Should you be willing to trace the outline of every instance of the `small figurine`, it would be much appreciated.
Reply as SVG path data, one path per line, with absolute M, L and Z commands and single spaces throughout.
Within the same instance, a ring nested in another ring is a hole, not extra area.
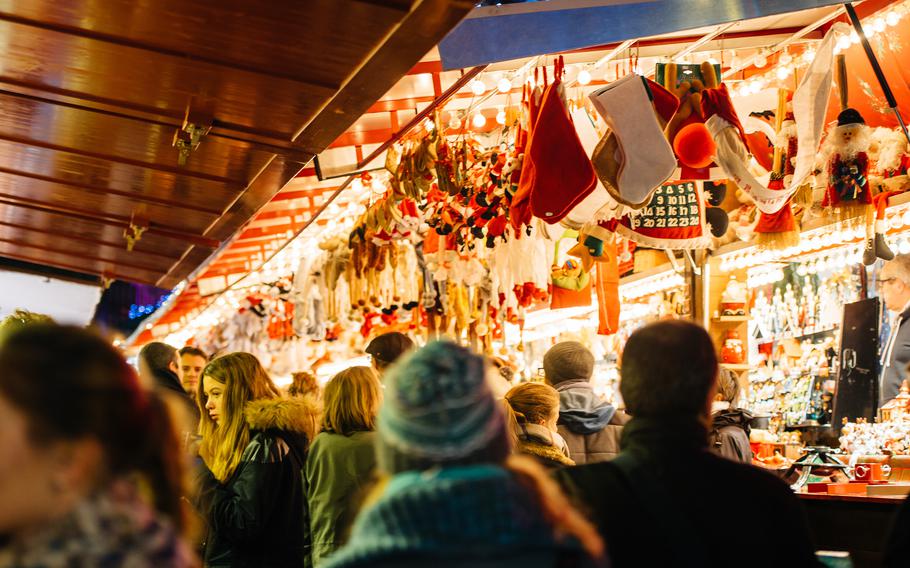
M 721 352 L 721 359 L 723 363 L 730 364 L 742 364 L 745 360 L 745 353 L 742 341 L 737 332 L 733 330 L 729 330 L 726 334 Z
M 720 308 L 722 316 L 746 316 L 747 291 L 746 286 L 737 280 L 735 275 L 732 275 L 722 295 Z

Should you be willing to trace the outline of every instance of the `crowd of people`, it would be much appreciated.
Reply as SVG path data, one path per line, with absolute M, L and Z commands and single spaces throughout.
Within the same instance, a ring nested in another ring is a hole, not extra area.
M 296 373 L 291 387 L 283 393 L 253 354 L 231 353 L 212 358 L 196 348 L 150 343 L 139 353 L 137 374 L 115 348 L 89 331 L 21 318 L 0 330 L 0 566 L 47 567 L 392 567 L 818 566 L 802 506 L 782 480 L 749 464 L 748 414 L 736 407 L 737 379 L 720 371 L 713 343 L 705 330 L 692 322 L 662 321 L 635 331 L 621 356 L 622 411 L 599 399 L 591 385 L 595 357 L 580 342 L 558 342 L 544 356 L 544 381 L 510 384 L 507 366 L 448 341 L 433 341 L 419 348 L 402 333 L 382 334 L 365 347 L 373 365 L 342 370 L 321 387 L 312 373 Z M 906 512 L 892 539 L 889 566 L 903 565 L 907 559 Z M 775 527 L 757 556 L 752 526 Z

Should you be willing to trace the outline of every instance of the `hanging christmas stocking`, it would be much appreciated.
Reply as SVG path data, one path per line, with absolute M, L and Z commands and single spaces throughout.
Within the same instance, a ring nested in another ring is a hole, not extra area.
M 663 134 L 659 117 L 665 120 L 676 111 L 679 102 L 674 95 L 662 87 L 635 74 L 631 74 L 591 94 L 589 98 L 611 128 L 611 132 L 599 143 L 592 157 L 598 176 L 606 188 L 617 201 L 634 208 L 640 208 L 646 204 L 657 187 L 671 177 L 676 167 L 676 160 L 672 149 Z
M 590 160 L 584 150 L 564 103 L 562 78 L 564 71 L 564 60 L 560 56 L 555 63 L 554 80 L 544 93 L 534 133 L 529 143 L 526 160 L 533 164 L 534 177 L 530 192 L 531 211 L 536 216 L 550 223 L 559 222 L 596 187 L 597 179 Z
M 754 230 L 760 247 L 767 249 L 780 250 L 797 245 L 799 241 L 799 230 L 789 200 L 777 213 L 760 213 L 759 220 Z M 782 135 L 787 103 L 787 92 L 782 89 L 778 89 L 778 104 L 776 112 L 776 131 L 779 139 L 774 152 L 771 176 L 768 187 L 769 190 L 784 191 L 785 176 L 789 174 L 792 180 L 793 167 L 786 164 L 790 162 L 790 156 L 795 154 L 795 138 L 793 144 L 792 154 L 789 140 L 784 140 Z

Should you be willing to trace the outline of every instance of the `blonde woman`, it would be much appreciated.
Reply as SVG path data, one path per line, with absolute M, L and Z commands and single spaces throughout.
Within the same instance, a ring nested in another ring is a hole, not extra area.
M 199 508 L 208 520 L 208 533 L 205 544 L 204 559 L 207 567 L 278 567 L 303 566 L 308 552 L 308 520 L 302 471 L 309 443 L 314 436 L 318 410 L 310 398 L 284 399 L 256 357 L 248 353 L 231 353 L 215 359 L 206 366 L 197 388 L 197 399 L 202 415 L 199 428 L 202 439 L 200 454 L 207 467 L 200 482 Z
M 569 457 L 569 451 L 566 442 L 557 431 L 560 401 L 559 394 L 553 387 L 542 383 L 522 383 L 509 390 L 505 396 L 505 406 L 514 437 L 515 447 L 518 452 L 533 457 L 546 467 L 552 469 L 576 464 Z
M 369 482 L 375 468 L 374 435 L 373 430 L 381 399 L 381 387 L 376 373 L 370 367 L 353 367 L 338 373 L 327 384 L 324 391 L 324 413 L 322 431 L 314 440 L 306 464 L 307 499 L 309 504 L 313 564 L 318 567 L 323 560 L 343 544 L 347 530 L 357 510 L 359 497 Z

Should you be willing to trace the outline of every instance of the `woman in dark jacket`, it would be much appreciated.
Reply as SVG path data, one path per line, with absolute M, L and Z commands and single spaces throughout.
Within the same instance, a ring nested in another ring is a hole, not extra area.
M 574 461 L 570 459 L 568 446 L 557 430 L 557 421 L 559 417 L 560 403 L 559 393 L 551 386 L 543 383 L 523 383 L 514 387 L 507 392 L 504 399 L 514 445 L 517 452 L 533 457 L 546 468 L 551 469 L 575 465 Z
M 249 353 L 231 353 L 207 364 L 198 387 L 198 400 L 202 410 L 200 455 L 206 466 L 200 479 L 198 505 L 209 523 L 203 555 L 208 567 L 303 567 L 309 552 L 309 531 L 303 472 L 308 444 L 315 430 L 317 408 L 309 399 L 284 399 L 256 358 Z
M 718 384 L 717 393 L 712 404 L 712 425 L 709 435 L 709 450 L 718 455 L 741 463 L 752 464 L 752 454 L 749 437 L 752 415 L 747 411 L 735 407 L 739 389 L 735 374 L 730 370 L 721 368 L 718 375 Z

